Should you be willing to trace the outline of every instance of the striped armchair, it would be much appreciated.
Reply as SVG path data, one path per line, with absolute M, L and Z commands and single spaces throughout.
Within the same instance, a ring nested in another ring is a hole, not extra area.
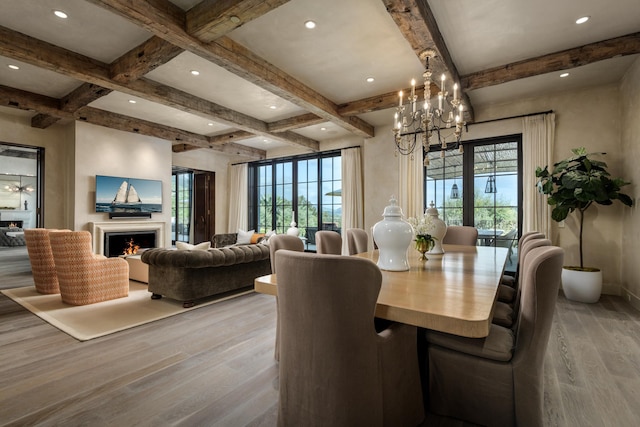
M 56 231 L 49 234 L 51 246 L 56 268 L 62 301 L 72 305 L 85 305 L 128 296 L 129 288 L 129 265 L 123 258 L 107 258 L 92 253 L 91 234 L 87 231 Z
M 56 294 L 60 293 L 58 281 L 53 256 L 51 249 L 49 237 L 50 230 L 43 228 L 24 229 L 26 244 L 31 266 L 35 287 L 38 292 L 42 294 Z

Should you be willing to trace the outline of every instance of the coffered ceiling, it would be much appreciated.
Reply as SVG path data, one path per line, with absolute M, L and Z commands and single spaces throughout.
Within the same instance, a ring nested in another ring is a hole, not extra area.
M 44 128 L 61 121 L 79 120 L 171 140 L 176 152 L 194 149 L 216 150 L 250 159 L 263 158 L 274 146 L 293 145 L 316 151 L 320 141 L 348 135 L 372 137 L 380 126 L 391 123 L 398 90 L 408 87 L 412 77 L 420 81 L 424 66 L 418 56 L 427 49 L 435 51 L 434 68 L 461 82 L 468 110 L 466 120 L 473 121 L 474 111 L 488 105 L 541 94 L 619 81 L 640 52 L 640 2 L 636 0 L 536 0 L 488 0 L 483 2 L 419 0 L 203 0 L 3 0 L 0 16 L 0 111 L 28 115 L 35 127 Z M 576 18 L 590 16 L 586 24 L 576 25 Z M 55 17 L 54 10 L 65 11 L 67 19 Z M 314 30 L 304 27 L 309 19 L 316 23 Z M 569 77 L 558 77 L 567 70 Z

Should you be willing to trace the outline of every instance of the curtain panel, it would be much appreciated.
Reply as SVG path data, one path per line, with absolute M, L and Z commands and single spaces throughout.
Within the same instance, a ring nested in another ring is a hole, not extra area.
M 417 218 L 423 215 L 425 209 L 424 204 L 424 179 L 423 150 L 421 144 L 417 144 L 416 149 L 412 155 L 398 155 L 399 177 L 399 191 L 397 199 L 398 204 L 401 208 L 405 218 L 412 217 Z
M 539 231 L 553 241 L 551 231 L 551 208 L 547 201 L 547 196 L 539 193 L 536 187 L 537 179 L 534 172 L 538 166 L 543 167 L 548 164 L 551 168 L 553 164 L 553 152 L 555 137 L 555 113 L 548 113 L 523 118 L 523 228 L 522 233 L 530 231 Z
M 347 248 L 346 229 L 351 228 L 363 228 L 364 221 L 363 194 L 363 180 L 361 148 L 355 147 L 341 150 L 342 195 L 342 229 L 343 241 L 342 254 L 348 254 Z
M 244 163 L 245 164 L 231 165 L 229 169 L 229 201 L 228 232 L 231 233 L 237 232 L 238 229 L 247 230 L 248 224 L 248 164 Z

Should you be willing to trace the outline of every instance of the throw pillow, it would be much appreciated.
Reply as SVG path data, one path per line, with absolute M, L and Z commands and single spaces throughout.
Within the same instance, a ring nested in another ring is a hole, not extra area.
M 244 230 L 239 229 L 237 235 L 237 239 L 236 244 L 239 245 L 250 244 L 252 235 L 255 233 L 255 230 L 244 231 Z
M 265 234 L 263 233 L 255 233 L 251 236 L 250 243 L 252 244 L 256 244 L 260 242 L 265 236 Z
M 207 250 L 210 248 L 211 242 L 207 241 L 208 242 L 203 242 L 195 245 L 183 242 L 176 242 L 176 248 L 179 250 Z

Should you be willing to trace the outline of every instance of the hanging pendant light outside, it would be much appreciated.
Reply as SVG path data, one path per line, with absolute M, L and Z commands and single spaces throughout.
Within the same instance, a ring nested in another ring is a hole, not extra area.
M 456 176 L 455 165 L 454 168 L 454 183 L 451 188 L 450 198 L 453 199 L 458 199 L 460 198 L 459 191 L 456 181 Z
M 487 182 L 485 188 L 485 193 L 497 193 L 496 179 L 494 175 L 492 175 L 488 177 Z

